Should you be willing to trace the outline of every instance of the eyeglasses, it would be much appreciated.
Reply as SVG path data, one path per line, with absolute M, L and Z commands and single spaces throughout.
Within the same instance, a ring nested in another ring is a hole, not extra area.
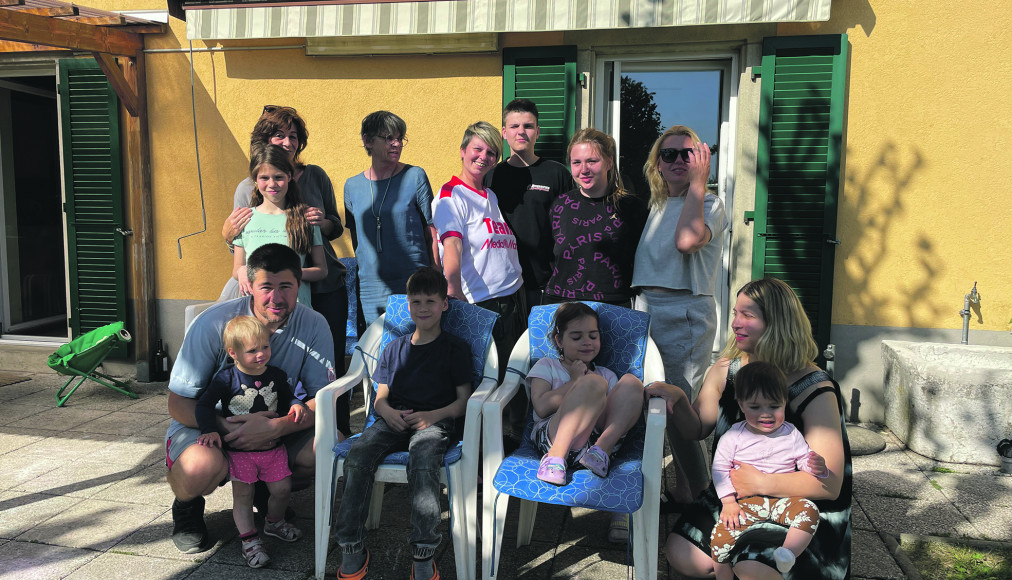
M 666 163 L 673 163 L 680 157 L 684 162 L 688 163 L 690 154 L 694 150 L 690 148 L 681 149 L 677 148 L 664 148 L 659 150 L 659 156 L 662 161 Z
M 290 111 L 292 113 L 297 113 L 296 109 L 292 107 L 285 106 L 271 105 L 265 105 L 263 109 L 262 114 L 266 114 L 273 113 L 280 110 L 286 111 Z
M 388 144 L 392 145 L 399 142 L 402 146 L 406 146 L 408 143 L 408 139 L 405 137 L 399 137 L 391 135 L 384 136 L 382 135 L 378 135 L 375 137 L 385 140 Z

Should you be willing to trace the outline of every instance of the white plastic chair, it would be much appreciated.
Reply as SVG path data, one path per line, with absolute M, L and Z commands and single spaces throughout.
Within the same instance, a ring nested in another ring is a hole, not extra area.
M 505 381 L 483 405 L 483 502 L 482 579 L 496 579 L 509 499 L 512 495 L 521 499 L 517 546 L 528 545 L 531 540 L 538 502 L 630 513 L 630 528 L 636 579 L 656 578 L 660 488 L 666 415 L 663 399 L 652 398 L 645 413 L 645 427 L 635 427 L 612 462 L 608 478 L 601 479 L 586 470 L 574 471 L 570 484 L 555 486 L 536 479 L 540 456 L 530 442 L 531 418 L 530 413 L 520 449 L 504 458 L 502 440 L 502 410 L 524 384 L 528 371 L 539 358 L 558 355 L 549 337 L 556 305 L 535 307 L 531 312 L 528 327 L 512 351 Z M 663 364 L 656 346 L 649 337 L 649 315 L 613 305 L 587 303 L 599 313 L 602 347 L 598 362 L 621 376 L 629 371 L 646 383 L 664 378 Z
M 477 476 L 482 405 L 495 388 L 498 375 L 498 362 L 491 330 L 498 315 L 482 308 L 451 299 L 449 310 L 443 314 L 442 328 L 471 344 L 477 388 L 468 400 L 462 442 L 447 452 L 445 469 L 441 470 L 441 482 L 447 486 L 450 499 L 451 531 L 456 560 L 457 578 L 474 579 L 477 562 Z M 334 407 L 337 398 L 364 380 L 372 386 L 371 377 L 382 349 L 393 338 L 412 332 L 415 328 L 408 314 L 405 295 L 390 296 L 385 314 L 375 321 L 360 338 L 347 373 L 317 393 L 316 438 L 316 490 L 315 497 L 316 519 L 315 574 L 317 579 L 323 579 L 331 530 L 336 482 L 343 476 L 344 455 L 352 440 L 338 443 Z M 390 454 L 377 471 L 365 528 L 374 530 L 379 524 L 385 483 L 407 483 L 406 465 L 408 452 Z

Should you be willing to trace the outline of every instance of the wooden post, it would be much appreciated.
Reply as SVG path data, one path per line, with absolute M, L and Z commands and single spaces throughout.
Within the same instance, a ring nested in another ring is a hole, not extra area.
M 157 334 L 157 319 L 154 306 L 154 291 L 155 287 L 150 159 L 144 52 L 138 51 L 135 57 L 124 60 L 124 76 L 132 92 L 136 95 L 137 115 L 123 114 L 125 145 L 123 149 L 126 191 L 129 210 L 129 222 L 133 232 L 131 248 L 132 260 L 132 295 L 134 306 L 134 345 L 136 357 L 138 381 L 148 382 L 153 371 L 149 368 L 150 357 Z

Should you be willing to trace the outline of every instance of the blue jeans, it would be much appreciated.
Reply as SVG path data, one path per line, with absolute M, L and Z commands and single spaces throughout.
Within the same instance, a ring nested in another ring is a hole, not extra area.
M 441 519 L 439 473 L 444 455 L 451 442 L 455 419 L 446 419 L 419 431 L 406 430 L 398 433 L 388 426 L 382 418 L 378 418 L 353 444 L 344 463 L 345 488 L 337 518 L 336 538 L 344 553 L 358 553 L 364 549 L 365 524 L 376 470 L 382 459 L 391 452 L 407 449 L 409 453 L 407 476 L 411 508 L 410 521 L 413 529 L 409 537 L 415 559 L 430 559 L 442 539 L 437 529 Z

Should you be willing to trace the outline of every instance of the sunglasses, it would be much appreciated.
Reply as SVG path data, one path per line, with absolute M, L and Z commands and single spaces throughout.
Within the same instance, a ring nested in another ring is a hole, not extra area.
M 297 113 L 295 108 L 286 106 L 270 105 L 265 105 L 263 108 L 262 114 L 273 113 L 276 111 L 282 110 L 289 111 L 293 113 Z
M 659 156 L 662 161 L 666 163 L 673 163 L 680 157 L 686 164 L 689 160 L 690 154 L 694 149 L 690 148 L 681 149 L 677 148 L 663 148 L 659 150 Z

